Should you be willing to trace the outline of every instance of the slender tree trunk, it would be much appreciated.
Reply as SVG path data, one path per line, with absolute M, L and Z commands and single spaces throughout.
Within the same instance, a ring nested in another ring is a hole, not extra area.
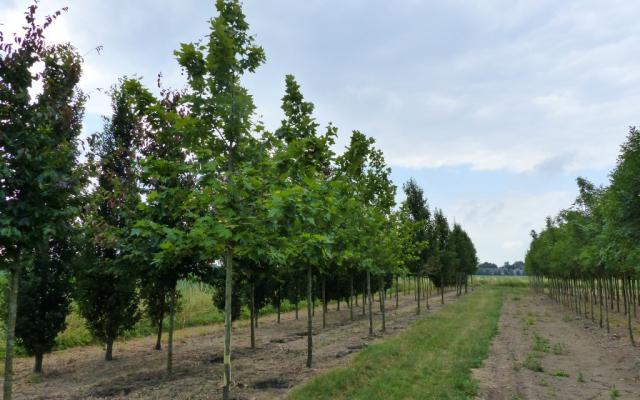
M 233 255 L 230 249 L 226 251 L 225 258 L 226 275 L 225 278 L 225 316 L 224 339 L 224 370 L 223 393 L 223 400 L 230 400 L 231 368 L 231 340 L 232 318 L 232 299 L 233 283 L 232 279 L 233 265 Z
M 431 294 L 432 288 L 432 284 L 431 280 L 427 275 L 426 282 L 426 294 L 425 298 L 426 302 L 426 309 L 430 311 L 430 307 L 429 298 Z
M 173 348 L 173 342 L 174 326 L 176 306 L 176 290 L 175 284 L 171 291 L 170 310 L 168 332 L 167 355 L 167 374 L 170 375 L 172 374 Z
M 366 275 L 367 295 L 368 300 L 369 324 L 369 335 L 373 335 L 373 326 L 372 305 L 372 300 L 371 286 L 370 277 L 370 273 L 367 269 Z
M 249 304 L 250 312 L 250 343 L 251 349 L 255 349 L 255 283 L 252 276 L 251 278 L 250 289 L 250 306 Z
M 295 308 L 295 320 L 299 320 L 299 303 L 300 302 L 296 301 L 294 306 Z
M 419 274 L 416 277 L 416 292 L 417 308 L 416 312 L 418 316 L 419 315 L 421 314 L 421 278 Z
M 327 311 L 326 296 L 326 282 L 324 278 L 323 277 L 322 284 L 322 311 L 323 309 L 322 318 L 322 325 L 323 329 L 326 328 L 326 315 Z
M 442 272 L 441 275 L 441 289 L 440 287 L 441 295 L 441 304 L 444 305 L 444 289 L 445 291 L 444 284 L 444 272 Z
M 42 374 L 43 372 L 43 352 L 39 351 L 35 353 L 35 358 L 34 373 L 38 374 Z
M 313 293 L 313 277 L 312 268 L 309 266 L 307 269 L 307 315 L 308 319 L 307 324 L 307 361 L 306 365 L 308 368 L 312 368 L 312 363 L 313 357 L 312 353 L 313 347 Z
M 609 307 L 607 303 L 605 309 L 605 318 L 607 333 L 610 333 L 609 312 Z M 605 281 L 604 290 L 605 288 L 605 302 L 609 303 L 607 302 L 607 296 L 609 296 L 609 298 L 612 298 L 611 287 L 613 285 L 606 285 L 607 281 Z M 613 309 L 613 303 L 611 303 L 611 309 Z M 608 280 L 610 284 L 610 282 L 612 281 Z
M 160 318 L 159 323 L 158 321 L 157 332 L 156 344 L 154 348 L 154 349 L 158 351 L 162 349 L 162 344 L 161 346 L 162 340 L 163 322 L 163 318 Z
M 278 289 L 277 297 L 276 301 L 277 301 L 276 307 L 277 317 L 277 324 L 280 324 L 281 320 L 281 307 L 280 290 Z
M 105 361 L 112 361 L 113 359 L 113 344 L 114 340 L 112 339 L 108 339 L 106 342 L 106 348 L 105 357 Z
M 630 293 L 630 280 L 625 275 L 623 278 L 623 288 L 625 300 L 625 307 L 627 310 L 627 321 L 630 340 L 632 346 L 635 346 L 635 342 L 634 338 L 631 317 L 631 313 L 630 304 L 631 300 Z
M 599 326 L 602 330 L 603 326 L 603 308 L 602 287 L 602 280 L 599 276 L 597 279 L 598 288 L 599 304 Z
M 614 280 L 615 284 L 615 288 L 616 302 L 617 312 L 620 313 L 620 290 L 619 279 L 616 277 Z
M 611 311 L 612 310 L 614 309 L 614 299 L 615 301 L 613 294 L 613 277 L 609 277 L 608 281 L 609 285 L 610 286 L 608 291 L 609 295 Z
M 13 358 L 15 339 L 15 327 L 17 312 L 17 301 L 20 271 L 20 267 L 17 266 L 11 269 L 10 276 L 9 299 L 6 327 L 5 367 L 3 391 L 4 394 L 3 399 L 8 400 L 12 400 L 13 367 Z
M 395 278 L 396 282 L 396 286 L 395 297 L 396 302 L 395 306 L 397 310 L 399 307 L 399 278 L 397 275 Z
M 384 281 L 384 277 L 380 276 L 380 289 L 381 293 L 380 300 L 381 298 L 380 306 L 381 312 L 382 328 L 382 332 L 386 331 L 385 310 L 385 297 Z
M 362 315 L 364 316 L 366 313 L 367 296 L 366 283 L 366 277 L 365 280 L 363 287 L 362 302 Z
M 353 279 L 353 275 L 351 273 L 350 278 L 350 306 L 349 304 L 350 310 L 350 320 L 353 321 L 354 319 L 353 301 L 354 291 Z

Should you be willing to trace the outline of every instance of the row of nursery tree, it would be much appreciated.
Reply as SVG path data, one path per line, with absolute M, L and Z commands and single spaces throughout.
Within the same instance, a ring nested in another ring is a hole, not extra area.
M 218 15 L 210 21 L 210 33 L 199 42 L 183 44 L 174 54 L 187 80 L 186 88 L 178 91 L 161 87 L 150 91 L 137 79 L 122 78 L 111 90 L 112 115 L 106 118 L 103 130 L 81 141 L 85 96 L 78 88 L 83 60 L 71 44 L 47 44 L 43 33 L 61 12 L 36 22 L 36 4 L 28 9 L 23 33 L 10 38 L 0 34 L 0 262 L 9 277 L 4 399 L 11 399 L 13 354 L 16 341 L 35 358 L 35 372 L 42 371 L 43 355 L 51 350 L 74 301 L 94 337 L 106 345 L 106 359 L 111 360 L 114 342 L 145 314 L 157 325 L 159 350 L 164 321 L 168 317 L 167 372 L 172 370 L 174 316 L 181 300 L 175 285 L 182 279 L 199 280 L 215 287 L 213 302 L 224 311 L 224 396 L 228 399 L 231 379 L 231 325 L 244 305 L 251 311 L 251 347 L 255 346 L 256 311 L 268 303 L 306 304 L 308 323 L 308 367 L 313 363 L 313 304 L 319 297 L 325 314 L 329 300 L 345 301 L 354 315 L 354 297 L 362 295 L 362 307 L 368 306 L 369 332 L 373 332 L 372 293 L 380 292 L 383 331 L 385 291 L 395 284 L 397 307 L 399 277 L 409 277 L 416 287 L 417 313 L 436 287 L 444 301 L 445 287 L 454 287 L 462 294 L 478 262 L 473 244 L 459 224 L 449 225 L 441 210 L 430 211 L 422 190 L 411 180 L 404 187 L 406 200 L 396 208 L 396 190 L 381 151 L 374 146 L 374 140 L 355 130 L 343 154 L 333 153 L 337 129 L 331 125 L 322 130 L 313 117 L 314 105 L 305 100 L 294 77 L 286 76 L 280 127 L 271 133 L 255 120 L 253 99 L 240 81 L 266 61 L 263 49 L 255 44 L 238 0 L 217 0 Z
M 623 311 L 626 317 L 630 341 L 635 346 L 631 318 L 637 318 L 637 308 L 640 300 L 640 130 L 632 127 L 619 155 L 615 169 L 610 174 L 609 186 L 597 186 L 582 178 L 577 179 L 579 194 L 573 205 L 562 211 L 554 218 L 547 218 L 546 226 L 540 233 L 532 232 L 532 241 L 525 260 L 526 273 L 532 276 L 531 283 L 536 290 L 544 291 L 557 301 L 593 320 L 599 319 L 599 325 L 610 331 L 609 312 L 613 310 Z

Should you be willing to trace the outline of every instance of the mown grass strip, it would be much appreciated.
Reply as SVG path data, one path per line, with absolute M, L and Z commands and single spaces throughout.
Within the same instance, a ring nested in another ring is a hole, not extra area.
M 502 304 L 503 293 L 508 289 L 497 287 L 483 287 L 421 320 L 404 332 L 379 344 L 372 345 L 356 356 L 349 366 L 332 370 L 315 378 L 292 393 L 289 398 L 293 400 L 302 399 L 364 399 L 368 400 L 419 399 L 467 399 L 475 395 L 478 384 L 471 378 L 471 369 L 479 367 L 486 357 L 491 340 L 497 330 L 497 324 Z

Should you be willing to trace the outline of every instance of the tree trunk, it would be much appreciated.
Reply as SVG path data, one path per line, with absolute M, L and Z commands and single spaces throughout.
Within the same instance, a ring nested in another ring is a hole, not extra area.
M 6 326 L 5 368 L 3 391 L 4 395 L 3 399 L 7 400 L 11 400 L 12 396 L 13 370 L 13 356 L 15 340 L 15 327 L 17 312 L 17 299 L 19 282 L 20 270 L 19 266 L 11 269 L 10 278 L 9 297 L 8 312 Z
M 161 345 L 163 326 L 163 318 L 160 318 L 157 328 L 157 335 L 156 344 L 154 348 L 154 349 L 159 351 L 160 350 L 162 349 Z
M 630 292 L 630 280 L 625 275 L 623 278 L 623 286 L 625 306 L 627 310 L 627 321 L 630 340 L 632 346 L 635 346 L 635 342 L 633 334 L 633 330 L 632 326 L 631 315 L 630 303 L 631 299 Z
M 620 295 L 619 280 L 617 277 L 614 279 L 615 283 L 615 289 L 616 301 L 617 311 L 619 314 L 620 310 Z
M 299 304 L 297 300 L 295 303 L 295 320 L 299 320 Z
M 223 400 L 230 400 L 231 368 L 231 339 L 232 317 L 232 297 L 233 283 L 232 279 L 233 265 L 233 255 L 231 250 L 227 250 L 225 256 L 225 265 L 226 269 L 225 278 L 225 316 L 224 339 L 224 356 L 223 360 L 224 366 L 223 377 L 224 375 L 223 386 Z
M 354 319 L 353 301 L 354 289 L 353 280 L 353 276 L 351 273 L 350 278 L 350 320 L 353 321 Z
M 430 311 L 430 307 L 429 298 L 431 294 L 432 290 L 432 283 L 430 279 L 430 278 L 427 277 L 426 280 L 426 294 L 425 298 L 426 302 L 426 309 Z
M 418 275 L 416 278 L 416 292 L 417 308 L 416 312 L 418 316 L 419 315 L 421 314 L 421 277 L 418 273 Z
M 281 320 L 281 303 L 280 294 L 280 290 L 278 290 L 277 297 L 276 301 L 277 301 L 276 307 L 277 317 L 277 324 L 280 324 Z
M 307 285 L 307 312 L 308 316 L 307 331 L 307 361 L 306 366 L 311 369 L 312 366 L 312 359 L 313 339 L 312 335 L 313 323 L 313 293 L 312 295 L 313 287 L 313 276 L 311 267 L 307 267 L 307 275 L 308 280 Z
M 112 361 L 113 359 L 113 339 L 108 339 L 106 343 L 105 361 Z
M 440 279 L 441 281 L 441 289 L 440 287 L 441 295 L 441 304 L 444 305 L 444 272 L 442 272 L 441 275 Z
M 609 312 L 609 307 L 607 303 L 606 305 L 605 303 L 605 318 L 607 333 L 610 333 Z M 606 285 L 607 281 L 605 281 L 605 302 L 607 302 L 608 303 L 607 298 L 607 293 L 611 299 L 612 298 L 611 289 L 611 285 Z M 613 303 L 611 303 L 611 307 L 613 310 Z
M 322 311 L 323 309 L 322 317 L 322 325 L 323 329 L 326 328 L 326 315 L 327 311 L 326 298 L 326 282 L 324 278 L 323 277 L 322 284 Z
M 382 332 L 386 331 L 385 310 L 385 297 L 386 297 L 384 285 L 384 279 L 381 275 L 380 280 L 380 295 L 381 293 L 380 300 L 381 298 L 380 306 L 381 314 L 382 328 Z
M 35 358 L 34 373 L 38 374 L 42 374 L 43 372 L 43 353 L 39 351 L 35 353 Z
M 173 348 L 173 342 L 174 326 L 176 306 L 176 289 L 175 284 L 171 291 L 170 310 L 168 332 L 167 355 L 167 374 L 170 375 L 172 374 Z
M 366 281 L 363 286 L 362 299 L 362 315 L 364 316 L 366 313 L 367 296 L 366 283 Z
M 255 349 L 255 283 L 252 276 L 251 278 L 250 289 L 250 343 L 251 349 Z
M 603 326 L 603 306 L 602 289 L 602 285 L 601 278 L 598 277 L 597 280 L 598 289 L 599 303 L 599 326 L 602 330 Z
M 395 306 L 397 310 L 399 307 L 399 278 L 397 275 L 395 278 L 396 282 L 396 286 L 395 297 L 396 302 Z
M 370 277 L 370 273 L 367 269 L 366 275 L 367 293 L 368 300 L 369 322 L 369 334 L 372 335 L 373 333 L 373 326 L 372 305 L 372 297 L 371 288 Z

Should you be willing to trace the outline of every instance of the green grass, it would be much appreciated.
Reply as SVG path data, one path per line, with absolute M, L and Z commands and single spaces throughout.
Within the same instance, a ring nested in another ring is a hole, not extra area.
M 477 390 L 477 383 L 471 376 L 471 369 L 479 367 L 486 356 L 492 338 L 496 332 L 505 288 L 493 287 L 481 288 L 421 320 L 405 331 L 381 343 L 370 346 L 356 356 L 349 366 L 335 369 L 317 377 L 291 394 L 290 399 L 365 399 L 369 400 L 384 399 L 466 399 L 475 395 Z

